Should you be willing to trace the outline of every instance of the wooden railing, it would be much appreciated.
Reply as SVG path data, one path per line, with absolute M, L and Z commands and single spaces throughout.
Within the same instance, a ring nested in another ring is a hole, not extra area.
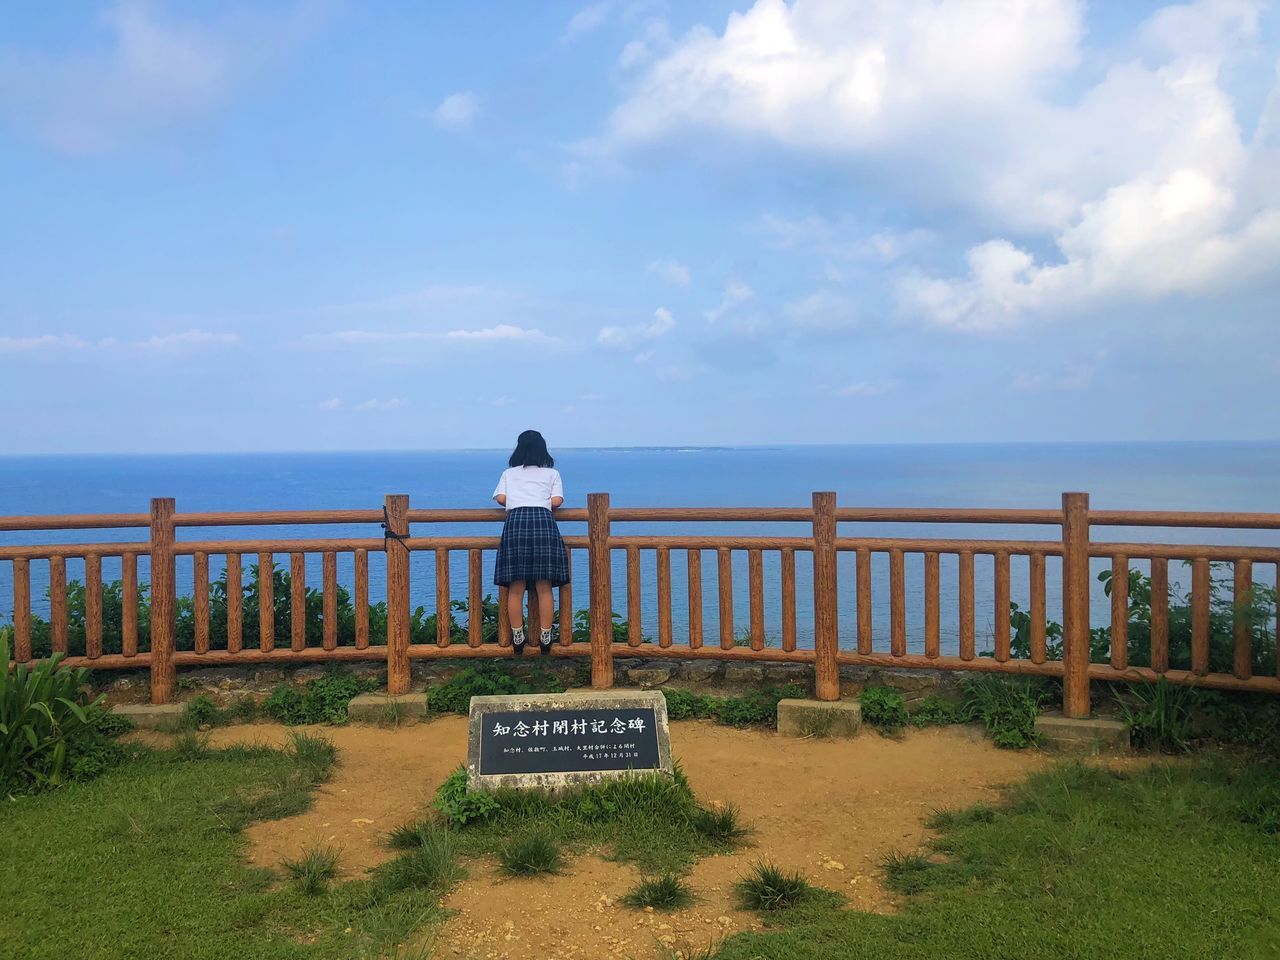
M 676 657 L 812 664 L 817 698 L 839 699 L 841 664 L 1001 672 L 1061 678 L 1066 715 L 1089 716 L 1091 680 L 1169 682 L 1280 694 L 1280 663 L 1267 675 L 1255 675 L 1246 601 L 1253 596 L 1255 563 L 1280 566 L 1280 547 L 1106 542 L 1091 541 L 1090 528 L 1102 526 L 1280 530 L 1280 514 L 1090 511 L 1087 493 L 1064 493 L 1060 510 L 841 508 L 833 493 L 815 493 L 808 508 L 613 508 L 607 494 L 590 494 L 587 509 L 561 509 L 556 519 L 586 532 L 564 536 L 571 563 L 586 551 L 589 641 L 574 641 L 574 594 L 581 582 L 560 586 L 557 656 L 590 656 L 593 687 L 612 687 L 615 657 Z M 154 499 L 149 513 L 0 518 L 0 531 L 148 530 L 147 540 L 0 546 L 0 561 L 12 562 L 14 657 L 20 663 L 33 658 L 31 563 L 48 561 L 50 648 L 68 652 L 68 558 L 84 562 L 84 654 L 68 661 L 100 670 L 149 668 L 153 703 L 171 700 L 176 669 L 195 666 L 385 660 L 389 693 L 407 693 L 413 659 L 505 656 L 511 654 L 505 590 L 500 591 L 497 642 L 485 642 L 482 621 L 484 554 L 496 550 L 498 537 L 414 535 L 413 526 L 501 522 L 498 510 L 410 509 L 408 496 L 390 495 L 381 510 L 337 510 L 177 513 L 173 499 Z M 1115 584 L 1126 584 L 1132 561 L 1150 561 L 1150 667 L 1128 663 L 1129 590 L 1111 593 L 1110 662 L 1090 662 L 1090 562 L 1094 558 L 1109 559 Z M 1025 540 L 841 536 L 838 526 L 862 523 L 1041 525 L 1061 530 L 1057 539 Z M 286 525 L 377 525 L 386 521 L 387 535 L 344 539 L 179 540 L 178 529 Z M 1231 671 L 1210 671 L 1210 562 L 1232 563 L 1236 614 Z M 1189 669 L 1169 668 L 1169 561 L 1191 562 L 1191 653 Z M 244 557 L 270 572 L 281 554 L 289 556 L 289 636 L 276 636 L 274 576 L 257 578 L 258 625 L 256 638 L 243 635 Z M 411 642 L 410 565 L 414 555 L 430 554 L 435 563 L 435 642 Z M 804 535 L 624 534 L 614 524 L 714 524 L 719 522 L 805 525 Z M 1011 557 L 1027 558 L 1030 635 L 1028 656 L 1015 657 L 1011 647 Z M 121 572 L 120 653 L 103 650 L 103 559 L 119 559 Z M 958 632 L 955 654 L 942 653 L 940 570 L 942 557 L 957 558 Z M 975 557 L 992 557 L 994 613 L 988 652 L 976 648 Z M 1062 659 L 1050 659 L 1046 634 L 1046 557 L 1062 560 Z M 923 557 L 923 653 L 908 653 L 906 557 Z M 190 650 L 175 651 L 177 558 L 191 557 L 194 634 Z M 872 556 L 887 556 L 889 568 L 889 650 L 874 649 Z M 812 555 L 812 647 L 797 643 L 797 554 Z M 339 645 L 337 557 L 350 554 L 353 577 L 354 637 Z M 384 635 L 370 635 L 369 555 L 385 555 L 386 623 Z M 307 555 L 321 556 L 321 643 L 309 644 L 306 631 Z M 781 629 L 777 645 L 765 636 L 765 555 L 776 555 Z M 671 552 L 686 554 L 688 603 L 682 643 L 675 640 Z M 214 638 L 210 613 L 210 557 L 225 557 L 225 628 Z M 454 638 L 450 569 L 456 558 L 466 563 L 466 642 Z M 749 621 L 741 642 L 734 628 L 734 555 L 746 553 Z M 715 563 L 719 615 L 717 637 L 706 637 L 703 622 L 704 560 Z M 647 554 L 655 560 L 656 642 L 646 639 L 641 565 Z M 615 641 L 613 567 L 618 554 L 626 570 L 626 639 Z M 140 648 L 138 558 L 150 563 L 150 643 Z M 857 640 L 844 649 L 838 639 L 842 597 L 853 595 Z M 839 583 L 839 555 L 852 555 L 853 583 Z M 536 601 L 530 590 L 529 623 L 536 630 Z

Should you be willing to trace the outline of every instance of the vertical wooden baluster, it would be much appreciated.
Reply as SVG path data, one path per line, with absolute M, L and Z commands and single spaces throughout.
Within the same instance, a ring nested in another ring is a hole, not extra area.
M 355 645 L 357 649 L 367 649 L 370 643 L 369 630 L 368 571 L 368 551 L 364 549 L 356 549 L 354 556 L 354 615 Z
M 891 652 L 893 656 L 904 656 L 906 652 L 905 595 L 905 566 L 903 550 L 895 549 L 890 551 Z
M 934 660 L 940 656 L 940 562 L 939 553 L 928 551 L 925 555 L 925 656 Z
M 764 612 L 764 596 L 762 550 L 752 548 L 749 552 L 749 587 L 750 633 L 751 648 L 758 651 L 764 649 L 765 641 Z
M 13 561 L 14 631 L 15 635 L 14 656 L 15 663 L 24 663 L 31 660 L 31 635 L 30 631 L 31 617 L 29 560 L 25 558 L 18 558 Z
M 1153 558 L 1151 562 L 1151 590 L 1150 609 L 1151 650 L 1150 654 L 1152 669 L 1158 673 L 1166 672 L 1169 666 L 1168 649 L 1168 603 L 1169 599 L 1168 576 L 1168 561 L 1164 558 Z
M 1199 675 L 1207 674 L 1209 667 L 1209 625 L 1210 565 L 1208 559 L 1194 559 L 1192 565 L 1192 671 Z
M 536 584 L 532 582 L 526 582 L 525 600 L 527 612 L 526 621 L 526 635 L 530 643 L 537 643 L 541 627 L 541 617 L 539 604 L 536 591 Z
M 797 638 L 796 595 L 796 568 L 794 548 L 787 547 L 781 551 L 782 584 L 781 589 L 781 607 L 782 647 L 784 651 L 795 651 Z
M 332 551 L 325 551 L 322 556 L 322 641 L 323 649 L 331 651 L 336 649 L 338 641 L 338 621 L 336 553 Z
M 659 634 L 659 645 L 664 648 L 671 647 L 672 641 L 671 582 L 669 549 L 661 546 L 657 551 L 657 583 Z
M 504 648 L 512 646 L 512 632 L 508 608 L 508 597 L 509 591 L 508 587 L 499 585 L 499 615 L 498 619 L 499 633 L 499 646 Z
M 270 553 L 258 553 L 259 648 L 265 652 L 274 650 L 275 641 L 274 555 Z
M 964 550 L 959 553 L 958 575 L 959 583 L 959 653 L 962 660 L 973 660 L 975 656 L 974 570 L 974 554 L 970 551 Z
M 136 656 L 138 647 L 138 599 L 137 554 L 127 553 L 122 556 L 122 655 L 129 657 Z
M 1063 597 L 1064 610 L 1063 711 L 1066 717 L 1076 719 L 1088 718 L 1091 711 L 1089 669 L 1090 614 L 1089 495 L 1081 492 L 1067 492 L 1062 495 Z
M 387 625 L 387 688 L 390 695 L 408 694 L 411 676 L 408 653 L 410 644 L 410 572 L 411 558 L 408 546 L 401 540 L 389 537 L 386 549 Z M 409 500 L 408 495 L 385 495 L 384 506 L 388 520 L 388 532 L 401 537 L 408 537 L 411 528 L 408 520 Z
M 997 662 L 1007 662 L 1011 656 L 1010 599 L 1010 557 L 1007 551 L 997 551 L 994 556 L 995 578 L 994 657 Z
M 102 656 L 103 623 L 102 610 L 102 559 L 100 555 L 88 554 L 85 558 L 85 622 L 86 656 L 92 660 Z
M 573 564 L 572 549 L 566 546 L 566 558 L 567 568 L 570 573 L 570 579 L 560 586 L 558 598 L 559 610 L 559 645 L 564 646 L 570 646 L 573 642 L 573 619 L 572 574 Z
M 435 552 L 436 602 L 436 642 L 438 647 L 447 647 L 451 641 L 451 629 L 452 625 L 450 591 L 450 564 L 448 549 L 437 548 Z
M 172 697 L 175 675 L 173 660 L 176 620 L 176 576 L 174 546 L 175 540 L 174 515 L 177 507 L 173 498 L 152 498 L 150 505 L 151 606 L 150 628 L 151 632 L 150 657 L 151 697 L 154 705 L 168 703 Z
M 226 555 L 225 561 L 226 583 L 226 609 L 227 625 L 226 648 L 231 655 L 242 651 L 243 641 L 242 606 L 243 593 L 242 572 L 242 562 L 240 553 L 233 552 Z
M 640 557 L 638 547 L 630 546 L 626 549 L 628 636 L 628 644 L 633 647 L 640 645 L 643 639 L 641 600 Z
M 306 648 L 306 588 L 305 553 L 293 552 L 290 556 L 291 590 L 290 603 L 291 625 L 291 650 L 300 651 Z
M 1047 660 L 1047 641 L 1046 630 L 1047 626 L 1046 603 L 1046 566 L 1045 555 L 1041 553 L 1033 553 L 1030 557 L 1030 607 L 1029 614 L 1031 622 L 1030 653 L 1032 662 L 1040 664 Z
M 814 639 L 815 679 L 815 698 L 822 701 L 836 701 L 840 699 L 838 581 L 836 542 L 837 525 L 836 518 L 837 500 L 835 492 L 814 492 L 811 499 L 813 515 L 812 529 L 815 633 Z
M 194 582 L 193 586 L 195 625 L 194 649 L 197 654 L 207 653 L 210 645 L 208 555 L 203 552 L 196 552 L 193 558 Z
M 733 588 L 732 559 L 731 551 L 726 548 L 719 548 L 717 552 L 718 566 L 719 622 L 720 645 L 722 649 L 731 649 L 734 645 Z
M 51 629 L 51 644 L 52 652 L 66 654 L 68 650 L 68 620 L 66 587 L 66 562 L 64 557 L 54 557 L 49 559 L 49 581 Z
M 1249 679 L 1252 675 L 1252 640 L 1250 616 L 1253 597 L 1252 564 L 1250 560 L 1236 560 L 1234 567 L 1234 641 L 1233 674 L 1239 679 Z
M 481 646 L 483 642 L 483 555 L 481 549 L 471 548 L 468 553 L 468 645 L 473 648 Z
M 871 553 L 867 548 L 857 548 L 855 561 L 856 591 L 857 649 L 859 654 L 869 654 L 873 652 L 873 610 L 872 606 Z
M 1123 670 L 1128 668 L 1128 595 L 1129 575 L 1128 558 L 1122 555 L 1115 555 L 1112 559 L 1111 604 L 1111 646 L 1110 655 L 1112 669 Z
M 702 582 L 701 549 L 688 549 L 687 554 L 688 578 L 688 599 L 689 643 L 690 649 L 698 649 L 703 645 L 702 606 Z
M 610 499 L 607 493 L 588 494 L 589 587 L 592 657 L 592 687 L 598 689 L 612 688 L 614 680 L 613 652 L 611 551 L 609 546 L 610 526 L 609 509 Z

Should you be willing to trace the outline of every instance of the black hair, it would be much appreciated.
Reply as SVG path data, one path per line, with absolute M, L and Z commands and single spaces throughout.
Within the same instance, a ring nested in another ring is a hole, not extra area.
M 554 460 L 548 451 L 546 443 L 541 434 L 534 430 L 526 430 L 519 435 L 516 447 L 509 459 L 509 467 L 521 466 L 554 467 Z

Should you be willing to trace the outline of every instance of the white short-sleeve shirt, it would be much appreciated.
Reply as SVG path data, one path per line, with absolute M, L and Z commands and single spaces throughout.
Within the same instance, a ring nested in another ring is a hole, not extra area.
M 562 480 L 558 471 L 553 468 L 530 466 L 510 467 L 503 472 L 493 496 L 506 495 L 505 507 L 508 511 L 521 507 L 540 507 L 550 509 L 553 496 L 563 498 Z

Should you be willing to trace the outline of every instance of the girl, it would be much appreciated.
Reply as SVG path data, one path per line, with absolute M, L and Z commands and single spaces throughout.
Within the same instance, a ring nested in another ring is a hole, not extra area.
M 564 502 L 562 480 L 540 432 L 529 430 L 522 432 L 492 498 L 507 509 L 507 515 L 498 550 L 494 579 L 495 584 L 507 587 L 507 602 L 515 655 L 522 655 L 526 638 L 523 620 L 523 599 L 528 581 L 533 581 L 537 593 L 540 653 L 547 655 L 551 651 L 553 611 L 552 587 L 569 582 L 570 574 L 565 547 L 552 514 Z

